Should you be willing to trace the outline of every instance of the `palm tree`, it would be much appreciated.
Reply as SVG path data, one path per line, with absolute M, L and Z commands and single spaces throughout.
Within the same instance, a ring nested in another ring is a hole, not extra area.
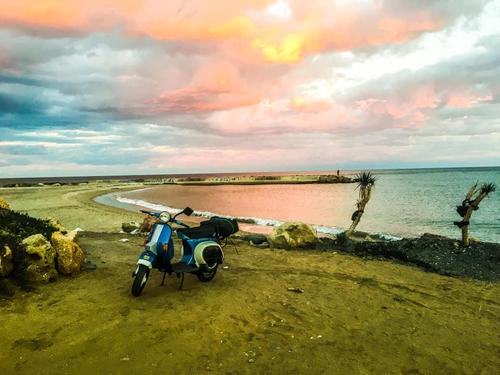
M 346 232 L 346 236 L 350 236 L 355 229 L 359 223 L 364 212 L 364 210 L 371 196 L 372 189 L 374 186 L 376 181 L 376 177 L 370 172 L 364 172 L 358 175 L 354 178 L 358 183 L 357 187 L 359 190 L 359 196 L 356 204 L 357 210 L 353 213 L 351 218 L 352 222 L 349 228 Z
M 462 218 L 462 221 L 455 221 L 454 224 L 460 228 L 462 232 L 462 246 L 469 246 L 469 229 L 470 219 L 472 215 L 473 211 L 479 209 L 479 203 L 491 193 L 493 193 L 496 189 L 495 184 L 491 183 L 485 183 L 478 188 L 478 181 L 468 191 L 464 200 L 461 206 L 457 206 L 457 211 Z

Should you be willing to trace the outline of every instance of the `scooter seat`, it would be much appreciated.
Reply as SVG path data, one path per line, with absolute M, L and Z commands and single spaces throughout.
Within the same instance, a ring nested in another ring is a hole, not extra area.
M 216 228 L 217 229 L 215 225 L 204 225 L 199 227 L 185 228 L 178 229 L 177 232 L 182 234 L 187 237 L 191 239 L 210 238 L 215 237 L 215 236 L 217 232 Z

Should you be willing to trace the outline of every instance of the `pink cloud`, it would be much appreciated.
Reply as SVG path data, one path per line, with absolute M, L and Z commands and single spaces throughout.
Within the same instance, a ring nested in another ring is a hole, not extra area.
M 479 103 L 483 102 L 487 102 L 492 100 L 492 95 L 479 96 L 469 93 L 465 92 L 463 93 L 453 93 L 448 96 L 446 106 L 454 108 L 469 108 Z
M 438 30 L 447 22 L 446 18 L 425 8 L 416 13 L 395 15 L 376 2 L 363 4 L 321 0 L 307 1 L 289 0 L 292 15 L 288 18 L 273 17 L 266 9 L 275 0 L 234 0 L 220 1 L 215 6 L 212 2 L 201 0 L 186 1 L 112 0 L 105 2 L 98 0 L 25 0 L 4 0 L 0 16 L 0 23 L 24 28 L 37 33 L 87 33 L 120 30 L 131 36 L 148 36 L 161 40 L 196 41 L 228 41 L 226 45 L 217 45 L 227 55 L 236 55 L 248 62 L 295 63 L 301 61 L 307 56 L 327 51 L 343 51 L 403 42 L 425 32 Z
M 238 70 L 234 65 L 223 61 L 217 61 L 204 65 L 197 71 L 192 79 L 191 83 L 187 86 L 176 89 L 163 92 L 158 99 L 154 102 L 155 108 L 155 112 L 177 112 L 184 113 L 211 112 L 231 109 L 253 105 L 259 102 L 262 99 L 258 92 L 252 90 L 251 85 L 242 79 Z

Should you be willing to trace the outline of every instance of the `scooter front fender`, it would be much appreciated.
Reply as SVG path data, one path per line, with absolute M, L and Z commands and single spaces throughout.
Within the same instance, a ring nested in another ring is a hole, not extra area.
M 137 264 L 142 264 L 146 266 L 151 269 L 153 268 L 156 261 L 157 255 L 150 251 L 145 251 L 141 253 L 137 262 Z

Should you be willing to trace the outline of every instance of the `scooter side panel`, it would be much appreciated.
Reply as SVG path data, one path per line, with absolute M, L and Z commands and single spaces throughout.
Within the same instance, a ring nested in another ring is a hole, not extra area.
M 189 239 L 185 241 L 184 246 L 184 254 L 181 260 L 182 263 L 190 265 L 196 265 L 196 262 L 194 254 L 194 249 L 200 244 L 206 242 L 213 242 L 213 238 L 202 238 L 198 239 Z
M 167 263 L 173 256 L 173 251 L 172 230 L 169 225 L 155 224 L 149 236 L 143 252 L 139 256 L 138 264 L 143 264 L 151 268 L 158 266 L 158 263 Z M 163 244 L 169 243 L 169 249 L 167 254 L 163 249 Z

